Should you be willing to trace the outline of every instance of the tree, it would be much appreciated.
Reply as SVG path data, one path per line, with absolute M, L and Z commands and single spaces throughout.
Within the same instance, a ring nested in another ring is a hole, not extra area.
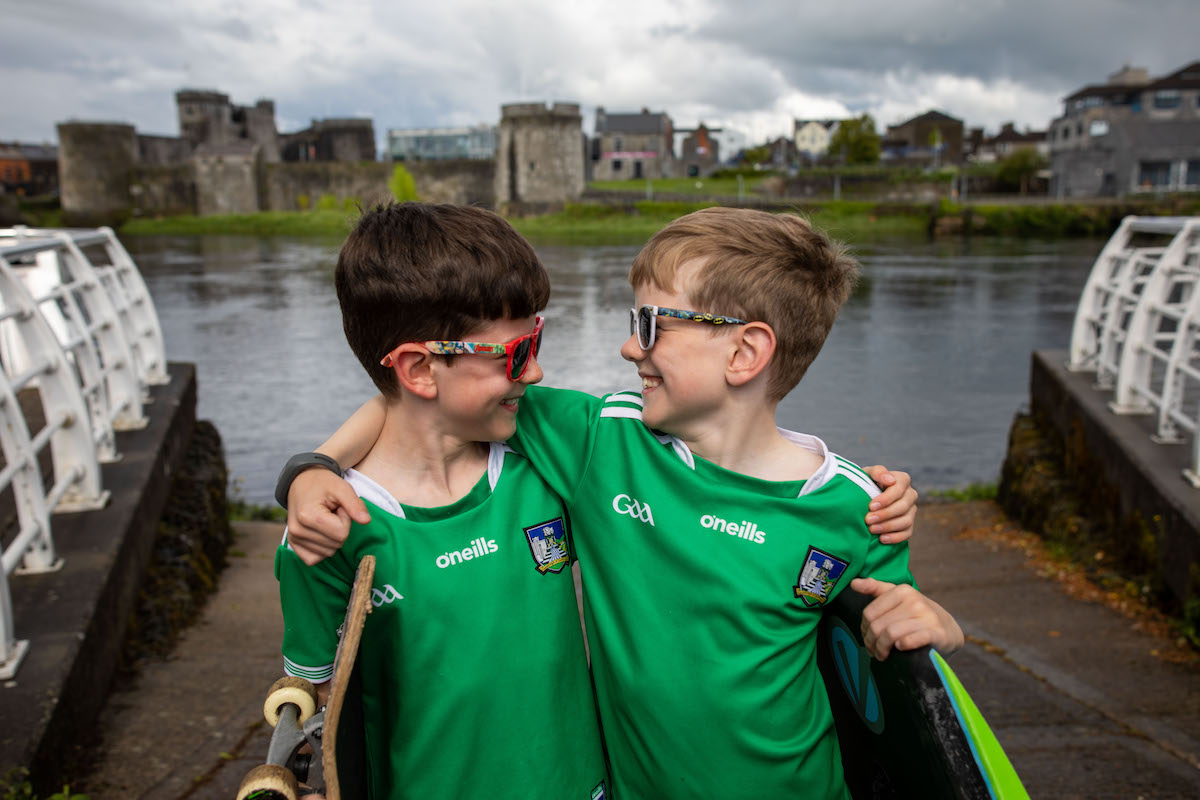
M 416 201 L 418 197 L 413 176 L 402 164 L 396 164 L 393 170 L 393 174 L 388 182 L 389 188 L 397 202 Z
M 842 121 L 831 138 L 828 151 L 829 157 L 836 161 L 842 161 L 846 164 L 873 164 L 879 161 L 881 148 L 879 135 L 876 131 L 874 119 L 868 114 L 864 113 L 859 117 Z
M 1031 180 L 1037 173 L 1046 166 L 1046 159 L 1033 147 L 1022 147 L 1015 150 L 998 163 L 996 175 L 996 179 L 1001 189 L 1018 190 L 1023 196 L 1027 191 Z

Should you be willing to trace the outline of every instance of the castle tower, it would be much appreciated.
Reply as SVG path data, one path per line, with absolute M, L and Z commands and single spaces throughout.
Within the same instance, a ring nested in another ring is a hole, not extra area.
M 118 225 L 129 217 L 132 208 L 131 175 L 139 154 L 135 126 L 118 123 L 65 122 L 57 125 L 59 148 L 59 182 L 64 223 L 73 226 Z
M 579 104 L 557 102 L 549 106 L 539 103 L 504 104 L 497 139 L 495 179 L 496 204 L 498 208 L 523 206 L 544 210 L 578 199 L 584 190 L 584 144 Z

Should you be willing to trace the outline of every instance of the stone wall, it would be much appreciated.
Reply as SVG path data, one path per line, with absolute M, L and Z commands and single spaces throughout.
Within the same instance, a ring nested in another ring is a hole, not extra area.
M 1130 582 L 1144 598 L 1185 619 L 1191 626 L 1200 626 L 1200 498 L 1180 473 L 1190 462 L 1190 445 L 1159 445 L 1152 440 L 1153 421 L 1151 417 L 1113 414 L 1107 406 L 1113 392 L 1096 390 L 1094 373 L 1071 373 L 1066 367 L 1066 351 L 1038 351 L 1033 354 L 1030 387 L 1030 415 L 1018 417 L 1013 426 L 997 499 L 1012 517 L 1085 563 L 1103 578 L 1115 574 Z
M 137 141 L 135 129 L 131 124 L 68 122 L 57 125 L 59 145 L 59 175 L 63 221 L 70 226 L 118 225 L 129 217 L 132 209 L 131 176 L 137 157 Z
M 134 169 L 131 188 L 130 187 L 134 215 L 155 217 L 196 213 L 196 182 L 194 165 L 190 162 L 169 166 L 139 166 Z
M 196 196 L 196 212 L 201 215 L 254 213 L 262 209 L 260 198 L 260 147 L 246 142 L 239 142 L 219 147 L 201 146 L 194 157 Z
M 267 165 L 264 171 L 264 210 L 301 210 L 315 207 L 323 195 L 333 195 L 341 201 L 355 199 L 366 205 L 391 197 L 388 186 L 392 165 L 381 162 L 311 162 L 307 163 L 280 163 Z
M 433 161 L 406 162 L 405 166 L 413 176 L 419 198 L 424 202 L 475 205 L 494 208 L 496 204 L 495 187 L 496 164 L 494 160 L 462 159 Z
M 142 166 L 159 166 L 184 164 L 190 160 L 193 148 L 189 141 L 180 137 L 149 135 L 138 134 L 137 138 L 138 152 L 138 164 Z
M 542 206 L 558 206 L 579 199 L 585 186 L 584 171 L 585 166 L 581 116 L 577 104 L 555 103 L 551 108 L 539 103 L 503 105 L 498 135 L 494 193 L 499 207 L 519 208 L 523 204 Z

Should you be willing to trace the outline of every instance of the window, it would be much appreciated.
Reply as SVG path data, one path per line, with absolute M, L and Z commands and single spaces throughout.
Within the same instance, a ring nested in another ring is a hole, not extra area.
M 1144 161 L 1139 163 L 1139 187 L 1144 189 L 1161 188 L 1168 186 L 1170 179 L 1170 161 Z
M 1061 137 L 1064 141 L 1070 138 L 1070 125 L 1064 125 L 1061 130 Z
M 619 159 L 614 159 L 612 162 L 612 168 L 614 172 L 619 172 L 622 168 L 622 161 Z
M 1089 135 L 1093 137 L 1098 137 L 1106 135 L 1108 133 L 1109 127 L 1107 120 L 1092 120 L 1089 125 Z
M 618 136 L 614 140 L 614 148 L 616 151 L 620 151 L 623 149 L 622 144 L 623 146 L 622 138 Z
M 1182 100 L 1182 96 L 1178 90 L 1160 90 L 1154 93 L 1153 104 L 1156 109 L 1172 109 L 1180 107 Z
M 1082 121 L 1077 123 L 1076 130 L 1076 136 L 1083 136 L 1083 125 Z
M 1187 163 L 1186 184 L 1190 186 L 1200 186 L 1200 160 L 1189 160 Z

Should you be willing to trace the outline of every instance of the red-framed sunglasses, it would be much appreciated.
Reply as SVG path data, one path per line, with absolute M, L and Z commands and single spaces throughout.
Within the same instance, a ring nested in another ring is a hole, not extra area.
M 533 331 L 503 343 L 490 343 L 443 340 L 431 340 L 420 343 L 432 353 L 442 355 L 502 354 L 506 355 L 506 375 L 510 381 L 518 381 L 525 373 L 531 360 L 540 353 L 541 335 L 544 325 L 544 318 L 537 315 Z M 380 363 L 386 367 L 391 367 L 402 344 L 384 356 Z

